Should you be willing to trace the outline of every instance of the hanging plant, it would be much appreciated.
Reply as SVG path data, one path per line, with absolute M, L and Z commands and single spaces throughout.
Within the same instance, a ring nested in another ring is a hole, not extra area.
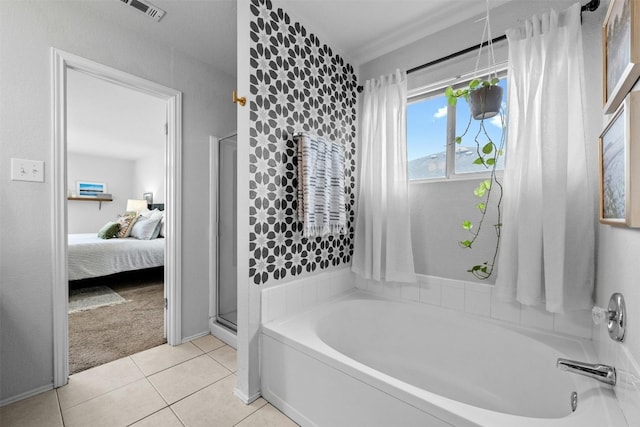
M 474 77 L 469 83 L 467 87 L 455 90 L 450 86 L 446 88 L 445 93 L 449 105 L 455 106 L 459 98 L 463 98 L 469 105 L 471 113 L 463 133 L 455 138 L 456 144 L 461 144 L 464 138 L 468 136 L 473 136 L 476 149 L 476 157 L 473 162 L 476 165 L 481 165 L 490 172 L 489 178 L 482 180 L 472 193 L 477 198 L 475 206 L 480 211 L 480 220 L 475 224 L 469 220 L 463 220 L 462 227 L 470 236 L 466 239 L 458 242 L 461 247 L 467 249 L 472 249 L 480 234 L 486 227 L 487 213 L 493 205 L 497 211 L 497 220 L 493 227 L 495 234 L 495 245 L 493 253 L 490 259 L 471 267 L 468 271 L 481 280 L 487 280 L 493 273 L 501 240 L 502 214 L 501 207 L 503 195 L 503 187 L 496 174 L 496 168 L 500 157 L 504 155 L 505 131 L 504 111 L 502 107 L 502 89 L 499 85 L 492 39 L 489 9 L 489 0 L 486 0 L 486 12 L 485 23 L 475 67 Z M 499 114 L 500 135 L 498 141 L 494 141 L 485 127 L 485 120 L 490 118 L 494 119 Z M 484 79 L 475 78 L 479 75 L 479 67 L 483 46 L 487 46 L 487 65 L 488 77 Z M 470 132 L 472 119 L 479 120 L 478 132 Z
M 490 80 L 473 79 L 466 88 L 455 90 L 450 86 L 446 88 L 445 92 L 448 102 L 451 106 L 456 106 L 458 98 L 462 97 L 468 102 L 471 110 L 472 117 L 477 120 L 489 118 L 493 117 L 500 112 L 503 92 L 502 87 L 498 86 L 499 78 L 495 77 Z
M 466 232 L 470 233 L 470 237 L 458 242 L 462 248 L 471 249 L 484 228 L 487 213 L 491 205 L 495 204 L 497 212 L 497 221 L 493 226 L 496 236 L 495 248 L 491 259 L 473 266 L 467 271 L 471 273 L 477 278 L 483 280 L 487 279 L 492 275 L 500 245 L 502 218 L 501 206 L 503 194 L 503 187 L 496 174 L 496 168 L 499 158 L 504 155 L 505 131 L 504 111 L 501 106 L 502 98 L 502 88 L 498 85 L 499 79 L 495 77 L 489 80 L 473 79 L 466 88 L 455 90 L 450 86 L 446 88 L 445 92 L 449 105 L 455 106 L 459 98 L 463 98 L 470 106 L 471 113 L 463 133 L 455 138 L 456 144 L 461 144 L 464 138 L 468 136 L 473 136 L 476 148 L 476 158 L 472 163 L 483 166 L 491 172 L 489 178 L 482 180 L 472 193 L 478 199 L 475 207 L 479 210 L 481 215 L 479 221 L 475 224 L 468 220 L 463 220 L 462 227 Z M 491 118 L 499 114 L 499 121 L 501 125 L 500 140 L 495 142 L 490 136 L 485 126 L 485 119 Z M 469 135 L 472 119 L 480 121 L 476 135 Z M 475 102 L 476 110 L 472 110 Z

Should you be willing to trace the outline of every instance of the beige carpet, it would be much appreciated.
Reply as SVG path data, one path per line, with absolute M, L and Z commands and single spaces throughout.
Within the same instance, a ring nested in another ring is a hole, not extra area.
M 102 278 L 70 282 L 70 287 L 87 286 L 108 286 L 128 302 L 69 314 L 69 363 L 70 375 L 162 344 L 166 342 L 163 336 L 164 319 L 163 314 L 163 285 L 162 268 L 140 272 L 126 273 Z

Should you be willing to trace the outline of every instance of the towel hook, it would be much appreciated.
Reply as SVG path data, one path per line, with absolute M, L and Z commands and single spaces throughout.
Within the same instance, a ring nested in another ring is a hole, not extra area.
M 237 93 L 234 89 L 232 96 L 232 100 L 233 102 L 241 105 L 241 106 L 245 106 L 246 102 L 246 97 L 239 97 L 238 98 Z

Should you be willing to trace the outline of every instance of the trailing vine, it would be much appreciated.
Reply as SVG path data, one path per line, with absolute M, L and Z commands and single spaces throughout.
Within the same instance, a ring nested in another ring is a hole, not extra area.
M 484 167 L 491 172 L 489 178 L 480 182 L 473 192 L 479 201 L 475 206 L 481 213 L 480 219 L 475 225 L 469 220 L 464 220 L 461 227 L 470 234 L 469 238 L 458 242 L 461 247 L 470 250 L 478 238 L 485 224 L 487 212 L 494 199 L 497 212 L 497 221 L 493 226 L 496 237 L 495 247 L 491 259 L 473 266 L 467 271 L 480 280 L 486 280 L 492 275 L 495 266 L 501 239 L 503 186 L 496 174 L 496 168 L 499 157 L 504 155 L 504 146 L 506 138 L 504 130 L 504 111 L 501 106 L 498 113 L 502 129 L 499 143 L 494 142 L 485 128 L 485 118 L 480 118 L 478 130 L 473 137 L 476 147 L 476 158 L 473 163 Z M 500 82 L 497 77 L 490 80 L 482 80 L 475 79 L 470 82 L 467 88 L 455 90 L 448 86 L 445 92 L 449 105 L 455 106 L 459 97 L 468 101 L 471 92 L 480 88 L 495 86 Z M 455 138 L 456 144 L 461 144 L 463 139 L 468 135 L 471 127 L 472 119 L 470 114 L 468 122 L 463 133 Z

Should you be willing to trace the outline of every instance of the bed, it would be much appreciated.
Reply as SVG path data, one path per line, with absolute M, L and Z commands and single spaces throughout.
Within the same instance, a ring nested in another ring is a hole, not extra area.
M 123 238 L 104 239 L 98 238 L 95 233 L 85 233 L 81 234 L 68 234 L 68 281 L 104 276 L 120 272 L 164 266 L 164 238 L 160 238 L 148 240 L 139 240 L 131 237 Z

